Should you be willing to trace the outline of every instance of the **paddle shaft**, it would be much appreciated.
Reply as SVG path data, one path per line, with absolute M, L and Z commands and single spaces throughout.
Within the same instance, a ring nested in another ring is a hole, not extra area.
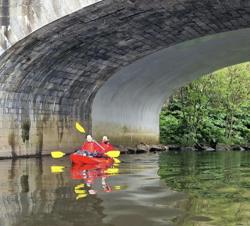
M 76 128 L 79 132 L 84 133 L 85 133 L 85 129 L 83 127 L 80 123 L 76 122 Z M 93 139 L 94 142 L 103 150 L 104 150 L 106 149 L 102 147 L 98 142 Z
M 102 147 L 98 142 L 93 139 L 94 142 L 101 148 L 103 149 L 101 150 L 105 150 L 106 149 Z

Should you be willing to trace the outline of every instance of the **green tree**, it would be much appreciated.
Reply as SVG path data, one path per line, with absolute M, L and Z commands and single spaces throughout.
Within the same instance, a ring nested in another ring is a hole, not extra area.
M 176 143 L 184 145 L 193 145 L 197 143 L 204 143 L 214 145 L 219 142 L 221 143 L 236 144 L 249 143 L 250 131 L 250 63 L 246 63 L 225 68 L 203 77 L 176 91 L 163 108 L 160 117 L 160 135 L 162 143 Z

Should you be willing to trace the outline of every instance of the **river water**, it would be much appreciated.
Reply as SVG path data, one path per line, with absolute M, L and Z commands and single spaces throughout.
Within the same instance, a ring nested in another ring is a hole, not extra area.
M 250 224 L 250 154 L 240 152 L 200 153 L 170 153 L 134 155 L 121 156 L 122 164 L 107 169 L 79 168 L 72 168 L 67 157 L 60 159 L 53 159 L 46 157 L 39 159 L 21 159 L 16 161 L 6 160 L 0 161 L 0 174 L 1 178 L 0 189 L 0 226 L 106 226 L 153 226 L 157 225 L 202 226 L 216 225 L 229 226 L 242 225 L 246 226 Z

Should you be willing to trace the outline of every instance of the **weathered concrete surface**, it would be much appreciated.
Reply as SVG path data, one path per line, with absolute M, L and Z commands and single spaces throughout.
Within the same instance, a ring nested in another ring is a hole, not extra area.
M 123 68 L 117 72 L 101 87 L 96 96 L 93 103 L 92 117 L 93 121 L 93 130 L 96 137 L 100 137 L 105 133 L 118 143 L 125 143 L 129 141 L 133 143 L 137 143 L 145 139 L 147 142 L 157 143 L 159 135 L 159 115 L 164 102 L 176 89 L 198 78 L 199 76 L 207 74 L 224 67 L 247 61 L 250 59 L 250 29 L 243 29 L 235 31 L 222 33 L 192 40 L 158 51 L 143 58 Z
M 45 25 L 53 21 L 73 12 L 82 8 L 100 1 L 101 0 L 36 0 L 0 0 L 0 54 L 9 47 L 32 32 Z
M 113 137 L 116 141 L 123 141 L 126 137 L 126 143 L 145 142 L 150 141 L 155 142 L 158 138 L 158 119 L 154 115 L 159 111 L 163 98 L 171 93 L 172 89 L 182 85 L 206 72 L 219 67 L 248 60 L 249 54 L 248 30 L 238 30 L 250 27 L 250 2 L 246 0 L 233 1 L 223 0 L 218 1 L 210 0 L 199 2 L 192 0 L 167 1 L 157 0 L 105 0 L 80 10 L 56 21 L 34 32 L 5 52 L 0 61 L 0 115 L 2 130 L 0 139 L 2 144 L 1 155 L 21 154 L 45 153 L 52 148 L 71 148 L 80 144 L 80 135 L 75 137 L 74 124 L 75 120 L 82 122 L 90 134 L 92 130 L 92 120 L 94 124 L 94 134 L 100 135 L 114 128 Z M 232 31 L 236 33 L 216 36 L 210 36 L 206 39 L 193 40 L 204 36 Z M 144 67 L 152 72 L 156 73 L 155 77 L 143 70 Z M 100 98 L 101 92 L 108 96 L 102 102 Z M 98 91 L 103 85 L 103 89 L 98 96 Z M 238 39 L 243 43 L 237 46 Z M 214 56 L 210 48 L 216 51 Z M 153 67 L 146 67 L 145 62 Z M 134 73 L 130 76 L 125 72 Z M 91 108 L 94 100 L 93 113 Z M 191 40 L 195 41 L 179 44 Z M 124 101 L 117 105 L 119 100 Z M 127 91 L 122 90 L 128 87 Z

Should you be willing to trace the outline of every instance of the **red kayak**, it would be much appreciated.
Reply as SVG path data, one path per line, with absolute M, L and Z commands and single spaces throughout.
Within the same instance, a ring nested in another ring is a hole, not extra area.
M 80 155 L 76 153 L 74 153 L 70 155 L 70 159 L 72 163 L 73 164 L 82 165 L 84 164 L 89 165 L 93 164 L 105 167 L 105 166 L 109 166 L 113 164 L 114 162 L 112 158 L 99 158 L 84 156 Z

